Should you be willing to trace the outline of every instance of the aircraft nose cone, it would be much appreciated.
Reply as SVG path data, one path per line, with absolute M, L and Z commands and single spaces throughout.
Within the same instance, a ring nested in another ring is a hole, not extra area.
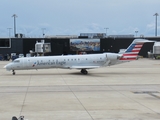
M 10 65 L 8 64 L 3 67 L 4 68 L 8 71 L 10 71 Z
M 6 65 L 2 68 L 5 68 L 6 70 Z

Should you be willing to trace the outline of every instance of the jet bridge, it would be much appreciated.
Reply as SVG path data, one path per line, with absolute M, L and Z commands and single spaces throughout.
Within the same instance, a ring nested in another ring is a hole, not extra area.
M 45 43 L 44 39 L 43 41 L 42 39 L 41 42 L 39 42 L 37 41 L 35 45 L 35 53 L 39 54 L 43 54 L 46 53 L 51 52 L 51 44 L 49 43 Z

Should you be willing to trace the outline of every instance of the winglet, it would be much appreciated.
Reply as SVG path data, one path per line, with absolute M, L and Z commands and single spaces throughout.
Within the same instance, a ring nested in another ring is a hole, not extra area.
M 136 60 L 140 51 L 144 44 L 144 43 L 149 42 L 153 42 L 155 41 L 151 41 L 144 39 L 135 39 L 131 44 L 125 51 L 125 52 L 120 59 L 121 60 L 127 61 L 126 60 L 128 61 L 135 60 Z

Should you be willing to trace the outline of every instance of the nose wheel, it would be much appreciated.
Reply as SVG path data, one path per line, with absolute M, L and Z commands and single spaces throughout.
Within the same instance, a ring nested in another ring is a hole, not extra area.
M 15 75 L 15 71 L 13 70 L 12 69 L 12 74 Z
M 85 69 L 81 69 L 81 73 L 85 75 L 89 74 L 87 73 L 89 72 Z

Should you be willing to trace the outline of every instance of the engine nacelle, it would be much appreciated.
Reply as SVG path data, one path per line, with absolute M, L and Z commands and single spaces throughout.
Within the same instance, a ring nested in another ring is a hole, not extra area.
M 122 56 L 121 54 L 113 53 L 105 53 L 108 61 L 109 61 L 108 65 L 113 65 L 117 63 Z

